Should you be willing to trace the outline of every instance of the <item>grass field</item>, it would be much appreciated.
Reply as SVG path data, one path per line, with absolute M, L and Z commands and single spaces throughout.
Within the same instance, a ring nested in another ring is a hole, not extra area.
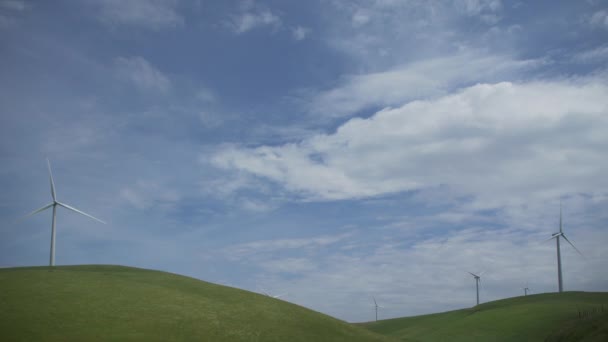
M 553 293 L 532 295 L 507 299 L 481 304 L 473 308 L 428 315 L 385 320 L 361 324 L 372 331 L 407 341 L 596 341 L 608 341 L 608 293 L 565 292 L 561 294 Z M 579 318 L 579 312 L 587 316 Z
M 317 312 L 273 298 L 237 289 L 217 285 L 170 273 L 118 266 L 63 266 L 54 268 L 42 267 L 0 269 L 0 341 L 250 341 L 386 341 L 391 339 Z

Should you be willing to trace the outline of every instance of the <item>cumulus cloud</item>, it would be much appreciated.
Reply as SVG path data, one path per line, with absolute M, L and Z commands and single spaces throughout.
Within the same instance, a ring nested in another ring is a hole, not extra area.
M 481 199 L 478 205 L 487 206 L 501 205 L 507 199 L 521 201 L 527 198 L 556 198 L 563 194 L 574 192 L 593 193 L 608 186 L 603 175 L 608 168 L 604 151 L 608 150 L 608 86 L 596 81 L 580 82 L 549 82 L 481 84 L 466 88 L 454 94 L 431 100 L 411 102 L 398 108 L 387 108 L 366 119 L 357 118 L 349 120 L 331 134 L 320 134 L 296 143 L 250 148 L 235 146 L 227 147 L 215 154 L 212 162 L 219 168 L 249 173 L 269 180 L 306 199 L 327 200 L 358 198 L 432 187 L 443 184 Z
M 410 100 L 440 95 L 455 88 L 480 82 L 491 82 L 497 79 L 503 79 L 508 76 L 513 77 L 524 71 L 541 65 L 543 60 L 525 60 L 519 61 L 503 56 L 486 56 L 472 51 L 447 57 L 442 57 L 410 63 L 387 71 L 345 77 L 337 87 L 320 93 L 313 99 L 312 111 L 321 115 L 337 117 L 355 113 L 360 110 L 373 106 L 392 106 L 401 104 Z
M 115 61 L 115 69 L 118 76 L 119 77 L 132 83 L 139 88 L 145 90 L 151 90 L 163 92 L 167 92 L 171 86 L 170 80 L 159 70 L 142 57 L 137 56 L 135 57 L 118 57 Z
M 177 0 L 132 0 L 128 1 L 116 0 L 105 0 L 92 3 L 98 8 L 99 12 L 98 18 L 102 23 L 112 26 L 116 26 L 121 25 L 139 27 L 154 30 L 159 30 L 169 28 L 175 28 L 184 24 L 184 19 L 177 11 Z

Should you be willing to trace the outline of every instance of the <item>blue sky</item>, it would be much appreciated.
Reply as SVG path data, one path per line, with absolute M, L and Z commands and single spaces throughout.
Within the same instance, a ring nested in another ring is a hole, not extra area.
M 564 230 L 586 257 L 581 257 L 567 244 L 562 249 L 566 290 L 608 291 L 608 275 L 603 270 L 608 259 L 608 177 L 608 3 L 604 1 L 541 1 L 459 0 L 449 1 L 343 0 L 311 1 L 36 1 L 4 0 L 0 6 L 0 267 L 48 264 L 51 213 L 47 211 L 17 223 L 15 219 L 51 201 L 45 157 L 51 160 L 59 199 L 106 221 L 105 225 L 59 209 L 56 264 L 118 264 L 164 270 L 258 292 L 289 293 L 283 299 L 350 321 L 373 320 L 372 295 L 386 308 L 378 315 L 387 318 L 473 306 L 475 281 L 466 272 L 487 271 L 482 279 L 481 301 L 521 295 L 526 282 L 534 293 L 557 290 L 554 242 L 541 242 L 558 229 L 559 203 L 564 203 Z

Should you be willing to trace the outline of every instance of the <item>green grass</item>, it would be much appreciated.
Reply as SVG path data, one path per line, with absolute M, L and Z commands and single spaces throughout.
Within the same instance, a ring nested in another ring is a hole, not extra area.
M 62 266 L 53 268 L 43 267 L 0 269 L 0 340 L 5 341 L 228 341 L 386 341 L 390 339 L 323 314 L 286 302 L 242 290 L 213 284 L 182 276 L 163 272 L 117 266 Z
M 561 294 L 555 293 L 532 295 L 501 300 L 482 304 L 473 308 L 428 315 L 385 320 L 361 324 L 372 331 L 407 341 L 574 341 L 608 341 L 608 293 L 565 292 Z M 589 313 L 589 317 L 579 318 L 578 310 Z

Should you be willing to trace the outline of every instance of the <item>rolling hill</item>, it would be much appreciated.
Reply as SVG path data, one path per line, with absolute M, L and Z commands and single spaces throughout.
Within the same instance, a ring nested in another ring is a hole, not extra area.
M 308 309 L 283 301 L 243 290 L 212 284 L 191 278 L 163 272 L 119 266 L 96 266 L 85 266 L 35 267 L 0 269 L 0 340 L 9 341 L 189 341 L 387 341 L 392 339 Z
M 608 341 L 608 293 L 565 292 L 560 294 L 556 293 L 539 294 L 512 298 L 481 304 L 472 308 L 434 314 L 385 320 L 360 324 L 371 331 L 408 341 Z

